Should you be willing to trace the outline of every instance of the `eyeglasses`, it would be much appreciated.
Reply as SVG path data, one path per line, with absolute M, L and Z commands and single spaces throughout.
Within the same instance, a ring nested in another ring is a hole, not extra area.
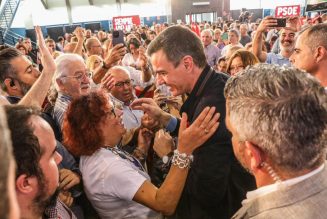
M 69 76 L 71 75 L 65 75 L 61 77 L 71 78 L 74 78 L 80 81 L 82 81 L 85 77 L 90 78 L 91 78 L 92 74 L 92 71 L 87 71 L 84 73 L 80 72 L 75 75 Z
M 244 68 L 244 66 L 242 65 L 238 66 L 231 66 L 230 69 L 231 73 L 232 71 L 236 72 L 235 71 L 243 70 Z
M 120 88 L 124 86 L 126 84 L 128 86 L 132 85 L 131 84 L 131 80 L 125 80 L 127 81 L 118 82 L 113 86 Z

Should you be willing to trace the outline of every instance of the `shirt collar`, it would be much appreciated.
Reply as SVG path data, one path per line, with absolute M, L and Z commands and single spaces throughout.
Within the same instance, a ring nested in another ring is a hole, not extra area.
M 264 186 L 253 191 L 248 192 L 245 200 L 243 200 L 242 204 L 245 204 L 251 201 L 256 198 L 258 198 L 272 192 L 274 192 L 278 190 L 283 187 L 287 187 L 298 183 L 307 179 L 315 175 L 323 170 L 325 165 L 323 163 L 320 167 L 304 175 L 294 178 L 283 181 L 279 183 L 275 183 L 270 185 Z

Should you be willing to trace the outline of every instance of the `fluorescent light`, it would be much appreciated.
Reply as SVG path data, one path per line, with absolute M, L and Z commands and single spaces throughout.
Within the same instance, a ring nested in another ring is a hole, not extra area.
M 208 5 L 210 5 L 210 2 L 193 2 L 192 5 L 195 6 Z

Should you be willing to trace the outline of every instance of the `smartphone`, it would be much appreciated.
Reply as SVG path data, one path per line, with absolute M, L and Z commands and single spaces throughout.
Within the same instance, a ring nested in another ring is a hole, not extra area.
M 114 32 L 113 30 L 112 38 L 112 42 L 113 46 L 117 45 L 118 44 L 124 44 L 124 34 L 122 30 L 115 30 Z
M 277 21 L 277 25 L 276 25 L 272 27 L 286 27 L 286 18 L 275 18 Z

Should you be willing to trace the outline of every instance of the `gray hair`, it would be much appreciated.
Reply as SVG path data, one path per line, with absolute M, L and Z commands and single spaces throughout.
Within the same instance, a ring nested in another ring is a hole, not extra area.
M 10 206 L 9 207 L 8 189 L 7 187 L 8 183 L 9 169 L 10 165 L 10 161 L 13 160 L 12 149 L 12 144 L 10 136 L 10 133 L 7 124 L 7 120 L 3 107 L 0 107 L 0 164 L 1 168 L 0 175 L 0 192 L 2 196 L 1 200 L 0 201 L 0 214 L 3 218 L 7 218 Z
M 59 87 L 57 83 L 57 79 L 59 79 L 66 75 L 68 69 L 67 66 L 72 62 L 79 61 L 84 63 L 84 61 L 82 57 L 76 54 L 68 53 L 67 54 L 63 54 L 56 58 L 55 60 L 56 70 L 54 75 L 52 79 L 52 83 L 48 92 L 48 99 L 51 104 L 54 105 L 58 95 Z
M 261 64 L 246 69 L 240 74 L 230 78 L 225 87 L 225 95 L 227 102 L 227 115 L 229 115 L 231 125 L 238 134 L 241 141 L 249 141 L 257 145 L 271 160 L 275 168 L 293 173 L 306 169 L 311 169 L 320 165 L 324 162 L 326 154 L 325 150 L 327 137 L 327 98 L 326 91 L 314 77 L 305 72 L 294 68 L 277 66 L 265 64 Z
M 213 36 L 213 31 L 210 29 L 204 29 L 201 33 L 201 35 L 205 33 L 208 33 L 212 38 Z
M 321 46 L 327 49 L 327 42 L 326 38 L 327 34 L 327 25 L 326 23 L 322 23 L 320 24 L 314 25 L 304 30 L 303 33 L 305 33 L 306 39 L 307 44 L 312 51 L 314 51 L 319 47 Z

